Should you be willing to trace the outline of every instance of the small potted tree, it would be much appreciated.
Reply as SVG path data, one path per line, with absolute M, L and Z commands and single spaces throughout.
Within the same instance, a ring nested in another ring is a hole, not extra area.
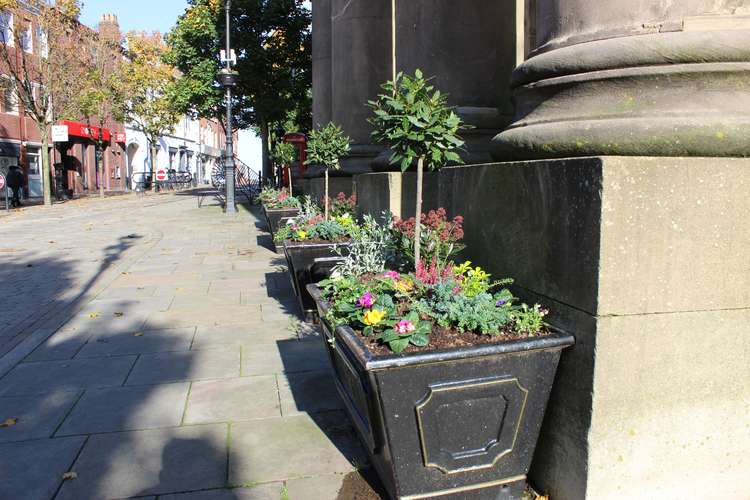
M 449 162 L 463 163 L 457 152 L 465 143 L 458 135 L 459 130 L 467 128 L 459 117 L 447 103 L 447 96 L 434 88 L 417 68 L 413 77 L 399 72 L 394 81 L 389 81 L 382 85 L 383 93 L 379 95 L 377 100 L 367 102 L 375 114 L 369 121 L 376 127 L 372 134 L 377 141 L 388 143 L 393 151 L 389 161 L 393 164 L 398 164 L 403 172 L 416 162 L 417 168 L 417 176 L 414 236 L 414 266 L 420 266 L 420 255 L 423 172 L 425 167 L 431 170 L 438 170 Z
M 275 146 L 271 155 L 274 162 L 280 166 L 282 170 L 286 169 L 288 180 L 288 184 L 289 194 L 293 196 L 292 177 L 291 164 L 293 163 L 296 157 L 296 153 L 294 145 L 286 142 L 280 141 Z
M 325 183 L 324 208 L 324 216 L 326 221 L 329 220 L 329 169 L 337 170 L 340 169 L 340 158 L 348 153 L 350 149 L 350 141 L 349 137 L 343 135 L 342 129 L 331 121 L 325 127 L 311 132 L 309 138 L 307 145 L 307 159 L 305 164 L 319 164 L 324 167 Z

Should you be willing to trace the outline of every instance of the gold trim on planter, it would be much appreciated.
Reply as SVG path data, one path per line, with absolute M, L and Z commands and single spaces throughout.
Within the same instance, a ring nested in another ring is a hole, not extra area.
M 421 494 L 409 495 L 400 497 L 401 500 L 417 500 L 433 498 L 439 496 L 443 496 L 451 494 L 471 491 L 515 482 L 527 479 L 526 478 L 526 474 L 515 476 L 494 481 L 467 486 L 452 488 Z
M 516 377 L 511 379 L 496 379 L 480 381 L 475 381 L 467 383 L 456 383 L 439 386 L 430 386 L 429 391 L 424 400 L 415 406 L 418 430 L 423 457 L 425 467 L 433 467 L 438 469 L 444 473 L 449 474 L 486 469 L 494 467 L 499 460 L 513 451 L 524 414 L 529 391 L 522 386 Z M 424 432 L 424 424 L 422 418 L 421 411 L 430 401 L 435 393 L 440 392 L 457 391 L 492 385 L 499 385 L 509 383 L 515 383 L 518 388 L 523 394 L 523 399 L 519 413 L 512 441 L 509 448 L 498 454 L 490 464 L 466 467 L 450 470 L 436 463 L 430 462 L 428 454 Z M 412 497 L 415 498 L 425 498 L 423 497 Z

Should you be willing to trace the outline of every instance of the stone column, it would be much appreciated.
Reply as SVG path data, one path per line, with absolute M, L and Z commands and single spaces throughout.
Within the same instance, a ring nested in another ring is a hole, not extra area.
M 332 83 L 331 66 L 331 0 L 313 0 L 312 5 L 312 82 L 313 94 L 312 109 L 314 126 L 325 126 L 331 119 L 331 87 Z
M 372 112 L 366 105 L 367 101 L 375 99 L 380 90 L 380 84 L 391 78 L 392 71 L 391 56 L 391 2 L 387 0 L 331 0 L 331 93 L 332 99 L 331 112 L 332 120 L 340 125 L 353 142 L 350 155 L 342 160 L 342 170 L 349 175 L 370 171 L 370 164 L 383 148 L 373 143 L 370 136 L 371 127 L 367 120 Z
M 750 40 L 750 5 L 744 0 L 702 0 L 675 2 L 652 0 L 550 0 L 529 2 L 531 24 L 526 31 L 533 36 L 530 57 L 513 72 L 512 82 L 515 110 L 514 123 L 494 139 L 493 154 L 497 159 L 526 159 L 602 155 L 695 156 L 746 156 L 750 154 Z

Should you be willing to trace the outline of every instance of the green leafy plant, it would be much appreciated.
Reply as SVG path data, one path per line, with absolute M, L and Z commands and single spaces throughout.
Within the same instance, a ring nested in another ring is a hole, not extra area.
M 292 208 L 300 208 L 300 201 L 296 198 L 290 195 L 286 188 L 279 190 L 269 186 L 263 188 L 261 192 L 258 196 L 259 201 L 267 208 L 271 209 Z
M 380 223 L 373 217 L 369 215 L 364 215 L 363 220 L 357 231 L 352 232 L 352 240 L 347 252 L 344 256 L 343 251 L 338 254 L 343 257 L 343 261 L 333 269 L 333 273 L 344 276 L 360 276 L 366 274 L 376 274 L 384 272 L 388 261 L 392 259 L 394 244 L 393 235 L 389 223 Z M 384 213 L 387 221 L 391 219 L 390 214 Z
M 422 214 L 422 182 L 425 163 L 430 170 L 437 170 L 449 162 L 463 163 L 457 152 L 465 143 L 458 135 L 459 130 L 466 128 L 459 117 L 447 103 L 447 96 L 429 84 L 429 80 L 424 78 L 421 70 L 416 70 L 413 77 L 399 72 L 394 81 L 388 81 L 382 85 L 383 93 L 378 96 L 377 100 L 367 102 L 375 114 L 369 121 L 376 127 L 372 135 L 377 141 L 389 143 L 393 151 L 389 161 L 393 164 L 399 164 L 402 171 L 407 170 L 416 160 L 417 168 L 417 179 L 416 214 Z M 420 244 L 421 222 L 417 217 L 414 228 L 414 256 L 415 266 L 420 264 Z
M 279 141 L 275 145 L 271 155 L 272 159 L 282 168 L 286 167 L 287 168 L 289 183 L 289 191 L 291 195 L 293 193 L 292 184 L 291 165 L 296 158 L 296 149 L 294 145 L 290 143 Z
M 329 217 L 329 169 L 340 169 L 340 158 L 348 153 L 350 149 L 350 141 L 349 137 L 345 136 L 341 128 L 332 122 L 329 122 L 325 127 L 314 130 L 310 133 L 307 144 L 307 154 L 308 158 L 304 164 L 319 164 L 324 167 L 325 181 L 324 214 L 327 221 Z

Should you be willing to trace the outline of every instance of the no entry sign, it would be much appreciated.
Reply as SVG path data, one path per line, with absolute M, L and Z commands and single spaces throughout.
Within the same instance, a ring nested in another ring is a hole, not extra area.
M 5 189 L 6 185 L 6 180 L 3 174 L 1 172 L 0 174 L 0 190 L 1 190 Z
M 167 172 L 165 169 L 161 168 L 156 171 L 156 180 L 159 181 L 163 181 L 167 180 Z

